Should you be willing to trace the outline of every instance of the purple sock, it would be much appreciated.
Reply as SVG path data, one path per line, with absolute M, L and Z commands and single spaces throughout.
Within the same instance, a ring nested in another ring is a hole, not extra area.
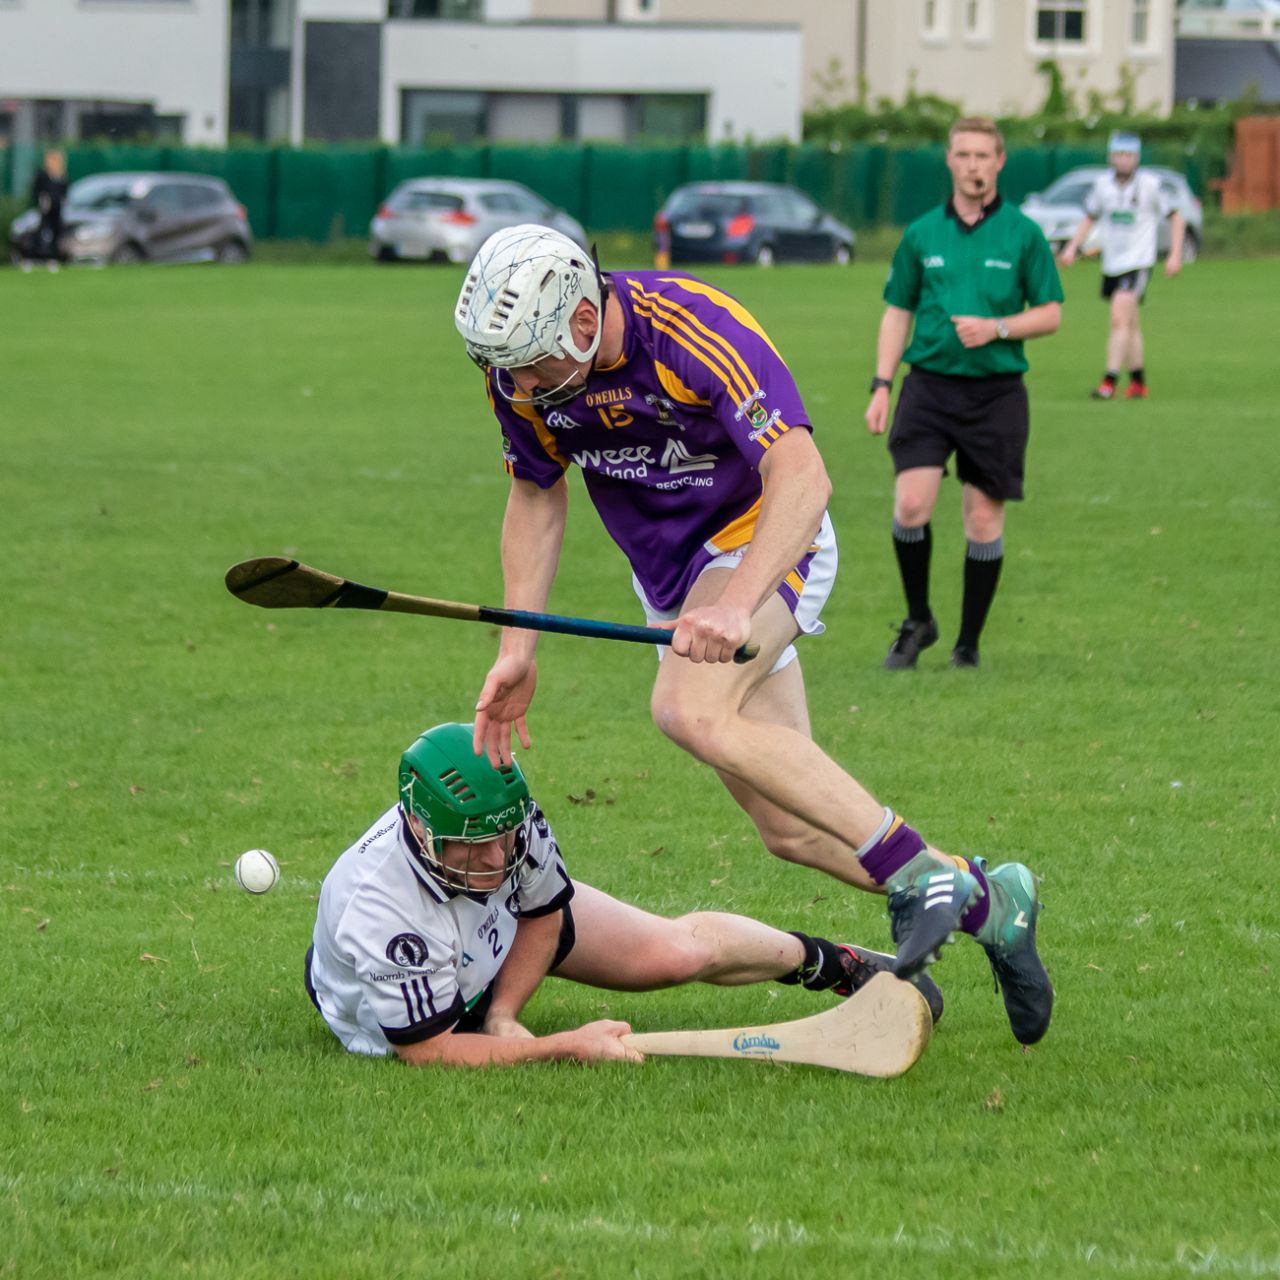
M 978 883 L 979 895 L 971 906 L 961 916 L 961 931 L 976 936 L 988 917 L 990 906 L 990 892 L 987 879 L 982 870 L 972 860 L 965 858 L 969 870 Z
M 869 849 L 861 851 L 858 856 L 861 864 L 877 885 L 884 885 L 902 868 L 925 849 L 925 844 L 921 836 L 899 818 L 895 817 L 888 832 Z

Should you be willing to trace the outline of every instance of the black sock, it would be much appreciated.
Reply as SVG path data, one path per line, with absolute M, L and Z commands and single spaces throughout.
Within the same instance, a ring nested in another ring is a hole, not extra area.
M 1130 369 L 1130 383 L 1141 386 L 1145 384 L 1144 368 L 1140 368 Z
M 929 523 L 916 527 L 901 526 L 895 519 L 893 523 L 893 539 L 907 604 L 909 618 L 919 622 L 928 622 L 932 617 L 929 601 L 929 580 L 931 549 L 931 527 Z
M 790 934 L 801 942 L 805 950 L 805 957 L 800 967 L 790 973 L 776 979 L 780 983 L 788 985 L 802 985 L 809 990 L 826 990 L 846 979 L 846 971 L 841 959 L 843 953 L 838 946 L 823 938 L 815 938 L 800 932 Z
M 984 543 L 969 541 L 964 566 L 964 582 L 961 629 L 956 645 L 976 650 L 981 632 L 994 597 L 1003 562 L 1003 539 L 999 538 L 992 542 Z
M 1119 375 L 1118 372 L 1109 370 L 1104 373 L 1103 383 L 1112 385 L 1113 386 L 1117 383 Z

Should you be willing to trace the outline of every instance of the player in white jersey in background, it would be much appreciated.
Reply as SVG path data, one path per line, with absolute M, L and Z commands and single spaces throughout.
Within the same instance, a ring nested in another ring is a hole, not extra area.
M 1110 171 L 1098 178 L 1084 204 L 1086 214 L 1059 257 L 1064 267 L 1072 264 L 1095 225 L 1099 226 L 1102 250 L 1102 297 L 1110 303 L 1110 324 L 1105 375 L 1092 393 L 1094 399 L 1113 400 L 1122 368 L 1128 368 L 1130 380 L 1125 394 L 1128 399 L 1147 398 L 1144 346 L 1138 311 L 1158 255 L 1159 224 L 1166 218 L 1171 218 L 1170 249 L 1165 262 L 1165 274 L 1173 278 L 1181 270 L 1186 221 L 1166 196 L 1156 175 L 1139 168 L 1141 142 L 1136 134 L 1115 132 L 1109 140 Z
M 335 1035 L 353 1053 L 398 1056 L 408 1063 L 474 1066 L 552 1059 L 640 1061 L 642 1056 L 620 1040 L 631 1029 L 626 1022 L 603 1020 L 544 1036 L 534 1036 L 519 1020 L 524 1007 L 546 974 L 622 992 L 650 990 L 697 981 L 730 986 L 774 980 L 848 997 L 879 971 L 892 971 L 893 956 L 775 929 L 744 916 L 700 911 L 673 919 L 654 916 L 569 877 L 554 836 L 514 760 L 498 767 L 472 751 L 473 726 L 447 723 L 427 731 L 402 755 L 399 804 L 387 811 L 336 863 L 324 881 L 304 975 L 308 994 Z M 915 979 L 937 1021 L 942 1009 L 942 995 L 927 974 Z

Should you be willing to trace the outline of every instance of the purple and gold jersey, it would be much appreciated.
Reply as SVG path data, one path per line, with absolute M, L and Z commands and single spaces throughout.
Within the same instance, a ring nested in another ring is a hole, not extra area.
M 608 369 L 596 366 L 583 393 L 565 405 L 544 409 L 512 404 L 498 390 L 496 379 L 510 377 L 501 370 L 489 371 L 489 398 L 502 427 L 505 468 L 511 476 L 549 488 L 575 463 L 608 532 L 624 553 L 651 603 L 661 610 L 677 608 L 708 561 L 751 542 L 764 488 L 757 467 L 767 451 L 788 429 L 812 427 L 789 369 L 762 328 L 740 303 L 709 284 L 674 271 L 613 272 L 612 289 L 626 320 L 621 360 Z

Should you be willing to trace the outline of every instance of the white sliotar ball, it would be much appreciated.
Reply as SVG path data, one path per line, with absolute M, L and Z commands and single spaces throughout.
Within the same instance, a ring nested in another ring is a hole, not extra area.
M 280 874 L 278 863 L 271 853 L 262 849 L 252 849 L 242 854 L 236 861 L 234 870 L 235 878 L 240 887 L 253 894 L 263 894 L 272 889 L 279 880 Z

